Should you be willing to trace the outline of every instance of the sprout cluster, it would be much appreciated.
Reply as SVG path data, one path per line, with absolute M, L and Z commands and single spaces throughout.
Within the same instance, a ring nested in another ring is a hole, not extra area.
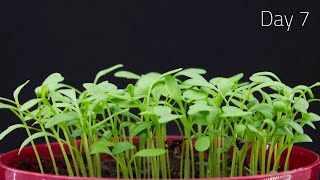
M 84 90 L 79 90 L 69 85 L 63 83 L 64 78 L 58 73 L 50 74 L 41 85 L 35 89 L 35 98 L 23 103 L 19 103 L 19 93 L 28 82 L 21 85 L 14 92 L 14 100 L 0 98 L 0 109 L 10 109 L 22 122 L 12 125 L 0 134 L 0 140 L 15 129 L 24 128 L 28 136 L 21 145 L 20 150 L 29 144 L 33 146 L 41 172 L 44 172 L 42 163 L 35 147 L 34 139 L 43 138 L 48 146 L 55 174 L 59 173 L 50 144 L 52 139 L 59 143 L 69 176 L 101 177 L 101 155 L 106 154 L 116 161 L 117 178 L 171 178 L 170 162 L 172 158 L 171 151 L 168 147 L 167 136 L 167 127 L 169 123 L 178 127 L 181 138 L 179 153 L 174 152 L 180 163 L 180 178 L 228 177 L 271 173 L 279 170 L 280 157 L 287 151 L 286 159 L 283 169 L 288 171 L 290 154 L 293 144 L 303 142 L 312 142 L 311 138 L 303 132 L 303 126 L 308 125 L 315 129 L 314 122 L 320 120 L 318 115 L 308 111 L 309 103 L 320 100 L 314 97 L 312 89 L 320 84 L 316 83 L 310 86 L 300 85 L 292 88 L 282 83 L 276 75 L 270 72 L 259 72 L 252 75 L 247 82 L 241 82 L 242 73 L 228 78 L 218 77 L 208 80 L 201 76 L 207 72 L 199 68 L 177 69 L 161 74 L 154 72 L 140 75 L 127 71 L 117 71 L 114 76 L 133 80 L 133 84 L 129 84 L 123 89 L 108 81 L 100 81 L 101 77 L 123 66 L 117 65 L 99 72 L 92 83 L 83 83 Z M 138 138 L 138 143 L 133 141 Z

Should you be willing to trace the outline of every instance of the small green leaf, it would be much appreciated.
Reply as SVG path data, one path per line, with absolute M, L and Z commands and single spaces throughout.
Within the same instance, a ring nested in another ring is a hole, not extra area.
M 155 106 L 153 110 L 155 114 L 155 115 L 159 116 L 163 116 L 170 115 L 171 113 L 171 108 L 166 106 Z
M 20 107 L 20 111 L 23 111 L 21 112 L 28 110 L 39 103 L 41 100 L 42 99 L 32 99 L 30 100 L 25 103 Z
M 117 94 L 119 91 L 117 88 L 117 86 L 107 81 L 104 81 L 98 84 L 99 88 L 100 87 L 103 92 L 108 92 Z
M 132 143 L 126 142 L 120 142 L 118 143 L 113 147 L 112 152 L 115 156 L 116 155 L 125 151 L 135 148 L 135 147 Z
M 286 112 L 287 108 L 286 110 L 286 104 L 281 101 L 276 101 L 273 103 L 273 107 L 274 111 L 279 112 Z
M 1 140 L 7 135 L 13 131 L 20 128 L 27 128 L 22 124 L 15 124 L 10 126 L 7 128 L 7 129 L 2 132 L 1 132 L 0 136 L 0 140 Z
M 31 112 L 26 114 L 24 118 L 25 121 L 31 120 L 32 119 L 38 115 L 39 115 L 39 112 L 42 112 L 38 109 L 36 109 L 32 111 Z
M 111 102 L 119 107 L 125 108 L 132 107 L 136 107 L 136 104 L 132 101 L 128 99 L 127 100 L 125 99 L 113 98 L 112 97 Z
M 256 140 L 257 135 L 258 134 L 250 130 L 249 130 L 247 131 L 246 131 L 245 135 L 248 141 L 252 141 L 252 142 Z
M 133 138 L 134 137 L 144 130 L 148 127 L 149 127 L 147 123 L 143 123 L 141 124 L 137 124 L 133 129 L 130 134 L 130 138 Z
M 292 121 L 288 123 L 290 126 L 300 134 L 303 134 L 304 132 L 302 127 L 297 123 L 293 121 Z
M 55 84 L 55 85 L 64 80 L 64 77 L 59 73 L 53 73 L 47 77 L 42 84 L 43 85 L 48 84 L 50 86 L 51 84 Z
M 307 109 L 309 108 L 309 104 L 305 99 L 301 98 L 300 99 L 295 97 L 294 100 L 295 102 L 294 107 L 297 111 L 305 113 L 307 113 Z
M 126 122 L 122 122 L 120 125 L 119 129 L 121 129 L 131 126 L 133 126 L 135 123 L 128 121 L 124 121 Z
M 148 157 L 159 156 L 165 154 L 166 150 L 165 152 L 165 149 L 155 148 L 153 149 L 143 149 L 137 152 L 134 156 L 137 157 Z
M 227 136 L 225 142 L 225 150 L 229 150 L 233 145 L 234 140 L 235 142 L 235 137 L 231 136 Z
M 241 100 L 239 101 L 243 100 L 247 100 L 248 97 L 247 96 L 248 93 L 241 91 L 239 92 L 230 92 L 226 93 L 226 96 L 230 96 L 237 97 L 237 99 Z M 251 100 L 251 97 L 250 98 Z
M 83 129 L 76 129 L 72 132 L 71 136 L 74 138 L 81 136 L 84 132 Z
M 264 82 L 269 82 L 274 81 L 270 78 L 265 76 L 251 76 L 249 79 L 253 82 L 263 83 Z
M 205 150 L 209 149 L 210 145 L 210 138 L 207 136 L 203 136 L 199 138 L 198 138 L 195 143 L 195 149 L 200 152 L 207 151 Z
M 207 87 L 213 89 L 217 88 L 215 86 L 204 79 L 189 79 L 183 82 L 184 85 L 198 86 L 203 87 Z
M 220 130 L 214 129 L 210 129 L 209 131 L 208 129 L 207 135 L 222 136 L 226 136 L 228 135 L 224 132 Z
M 204 118 L 197 118 L 193 120 L 193 123 L 199 125 L 208 125 L 208 120 Z
M 114 76 L 116 77 L 130 79 L 139 79 L 142 77 L 134 73 L 127 71 L 119 71 L 115 73 Z
M 140 115 L 154 115 L 154 112 L 149 109 L 150 110 L 143 111 L 138 114 Z
M 309 125 L 311 128 L 316 129 L 315 125 L 310 121 L 306 121 L 308 122 L 305 122 L 305 124 Z
M 23 84 L 17 87 L 14 92 L 13 95 L 15 102 L 17 102 L 18 104 L 19 100 L 18 97 L 20 92 L 29 82 L 29 80 L 27 81 Z
M 108 139 L 110 139 L 112 136 L 112 132 L 109 130 L 105 131 L 103 134 L 103 138 Z
M 96 76 L 94 82 L 94 84 L 97 84 L 98 80 L 103 76 L 115 70 L 116 69 L 123 67 L 123 66 L 122 64 L 118 64 L 118 65 L 113 66 L 107 69 L 99 71 Z
M 198 74 L 190 72 L 181 72 L 180 74 L 190 78 L 193 79 L 203 82 L 207 82 L 208 83 L 206 79 L 202 76 Z
M 295 87 L 294 86 L 294 90 L 298 90 L 307 91 L 310 97 L 310 98 L 314 98 L 314 93 L 313 95 L 312 89 L 311 89 L 307 86 L 303 85 L 299 85 Z
M 222 79 L 217 85 L 217 86 L 220 91 L 220 92 L 224 94 L 232 89 L 235 83 L 228 79 Z
M 248 129 L 249 129 L 254 132 L 257 133 L 260 131 L 254 126 L 250 124 L 247 124 Z
M 182 117 L 182 115 L 168 114 L 167 115 L 161 116 L 158 121 L 158 123 L 162 124 L 167 123 L 174 120 L 178 119 Z
M 214 77 L 216 78 L 212 78 L 209 82 L 212 84 L 217 86 L 222 80 L 227 79 L 223 77 Z
M 314 142 L 312 140 L 308 135 L 304 134 L 300 134 L 293 137 L 293 143 L 297 143 L 310 142 Z
M 303 113 L 303 117 L 300 119 L 296 120 L 296 122 L 301 122 L 305 123 L 310 122 L 315 122 L 320 121 L 320 116 L 314 113 L 310 112 L 311 113 Z
M 12 109 L 16 110 L 18 109 L 14 106 L 2 103 L 0 103 L 0 109 Z
M 273 112 L 271 108 L 271 110 L 269 109 L 259 109 L 261 110 L 257 110 L 261 113 L 262 113 L 265 119 L 272 119 L 273 115 L 273 113 L 271 112 Z
M 320 116 L 314 113 L 311 112 L 307 114 L 307 120 L 313 122 L 320 121 Z
M 237 74 L 233 76 L 228 78 L 230 80 L 235 83 L 239 81 L 244 75 L 243 73 L 238 73 L 240 74 Z
M 271 98 L 269 94 L 261 90 L 258 91 L 261 93 L 263 99 L 264 101 L 265 99 L 266 103 L 271 104 L 272 102 Z
M 168 92 L 171 97 L 172 98 L 178 102 L 181 102 L 181 90 L 175 78 L 170 75 L 166 75 L 168 76 L 165 76 L 165 85 Z
M 35 91 L 37 95 L 41 95 L 41 96 L 45 95 L 48 91 L 51 92 L 63 86 L 61 85 L 63 84 L 58 84 L 64 80 L 64 77 L 59 73 L 53 73 L 47 77 L 42 84 L 42 85 L 36 88 Z
M 183 93 L 183 97 L 184 99 L 195 100 L 199 100 L 207 98 L 208 96 L 205 92 L 193 89 L 189 89 L 191 90 L 188 90 Z
M 231 102 L 236 106 L 240 108 L 243 108 L 244 110 L 248 110 L 248 108 L 244 103 L 239 101 L 235 99 L 231 99 Z
M 183 75 L 194 74 L 203 75 L 201 74 L 206 74 L 206 70 L 198 68 L 187 68 L 189 69 L 185 69 L 175 74 L 174 77 L 177 77 Z
M 90 150 L 90 154 L 104 153 L 111 155 L 113 155 L 109 148 L 107 147 L 111 147 L 114 146 L 114 143 L 107 141 L 101 140 L 96 142 L 95 141 L 92 145 L 91 143 Z
M 246 126 L 242 124 L 236 124 L 234 128 L 235 133 L 238 135 L 242 135 L 244 132 L 246 128 Z
M 249 111 L 251 112 L 255 112 L 259 110 L 267 110 L 271 112 L 273 111 L 273 106 L 271 104 L 263 103 L 258 103 L 250 107 Z
M 148 73 L 144 75 L 142 75 L 142 76 L 137 82 L 135 90 L 135 94 L 137 95 L 141 94 L 145 94 L 145 96 L 148 92 L 149 87 L 151 86 L 153 82 L 161 76 L 159 73 L 151 72 L 149 73 Z
M 128 84 L 126 88 L 127 92 L 132 96 L 134 96 L 134 89 L 135 89 L 134 85 L 130 84 Z
M 207 104 L 197 103 L 189 107 L 189 109 L 187 113 L 189 114 L 187 115 L 195 115 L 202 112 L 218 112 L 218 109 L 216 107 L 205 105 Z
M 78 119 L 78 114 L 76 112 L 70 111 L 72 112 L 61 113 L 56 115 L 49 119 L 45 125 L 45 128 L 49 128 L 53 127 L 53 126 L 63 122 L 72 121 L 70 120 Z
M 268 76 L 272 77 L 278 81 L 281 82 L 280 80 L 274 73 L 265 71 L 266 72 L 258 72 L 253 74 L 252 76 Z
M 265 119 L 264 122 L 272 127 L 272 132 L 270 132 L 271 136 L 276 127 L 276 125 L 274 121 L 270 119 Z
M 103 94 L 104 92 L 98 85 L 91 83 L 84 83 L 83 86 L 86 90 L 93 94 Z
M 162 82 L 158 82 L 154 84 L 152 88 L 152 91 L 151 92 L 153 96 L 156 101 L 160 99 L 161 95 L 166 96 L 168 96 L 168 92 L 166 88 L 164 83 Z
M 237 107 L 233 106 L 224 106 L 223 108 L 222 106 L 223 114 L 222 113 L 221 117 L 233 117 L 244 116 L 252 114 L 250 113 L 252 112 L 247 112 L 243 111 Z
M 288 135 L 288 134 L 292 136 L 293 136 L 292 130 L 290 129 L 286 126 L 282 126 L 281 129 L 281 130 L 286 133 L 283 135 Z
M 46 136 L 53 137 L 54 137 L 51 133 L 47 132 L 38 132 L 36 133 L 35 133 L 28 137 L 28 138 L 24 140 L 19 149 L 19 153 L 17 154 L 20 154 L 21 150 L 32 141 L 38 138 Z
M 285 85 L 282 83 L 275 81 L 271 81 L 273 82 L 265 82 L 260 84 L 256 86 L 250 90 L 252 92 L 250 93 L 257 91 L 258 91 L 263 88 L 267 87 L 271 88 L 274 87 L 281 88 L 283 89 Z
M 76 95 L 76 93 L 74 89 L 63 89 L 58 91 L 60 92 L 60 93 L 68 97 L 73 101 L 76 101 L 77 100 Z

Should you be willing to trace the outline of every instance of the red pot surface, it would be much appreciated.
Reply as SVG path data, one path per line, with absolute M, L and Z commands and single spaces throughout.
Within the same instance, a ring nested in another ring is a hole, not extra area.
M 260 180 L 319 180 L 320 163 L 320 159 L 319 155 L 313 152 L 306 149 L 300 147 L 294 146 L 291 153 L 290 166 L 292 170 L 284 172 L 277 173 L 264 175 L 250 176 L 237 177 L 229 178 L 211 178 L 213 179 L 244 180 L 246 179 L 251 180 L 255 179 Z M 96 178 L 84 178 L 76 177 L 60 176 L 37 173 L 20 170 L 13 168 L 19 161 L 27 159 L 35 159 L 34 151 L 33 151 L 32 147 L 25 147 L 21 152 L 18 157 L 18 150 L 14 150 L 4 154 L 0 158 L 0 180 L 66 180 L 99 180 Z M 37 145 L 37 149 L 41 157 L 50 156 L 46 144 L 40 144 L 42 145 Z M 52 148 L 55 154 L 61 154 L 60 148 L 57 143 L 52 143 Z M 168 136 L 169 141 L 175 139 L 180 139 L 180 136 Z M 285 156 L 285 152 L 282 157 L 280 164 L 284 165 Z M 113 179 L 111 178 L 103 178 L 106 179 Z

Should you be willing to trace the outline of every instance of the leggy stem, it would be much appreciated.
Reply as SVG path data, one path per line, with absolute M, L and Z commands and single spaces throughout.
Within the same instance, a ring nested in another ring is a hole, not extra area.
M 293 145 L 294 144 L 289 144 L 288 147 L 286 159 L 284 169 L 284 171 L 288 171 L 289 169 L 289 161 L 291 153 L 291 152 Z

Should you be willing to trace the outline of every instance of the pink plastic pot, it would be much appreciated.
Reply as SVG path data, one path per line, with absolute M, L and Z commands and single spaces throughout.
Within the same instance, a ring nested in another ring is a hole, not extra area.
M 219 179 L 238 180 L 246 180 L 244 179 L 253 180 L 253 179 L 260 180 L 318 180 L 319 176 L 320 166 L 320 159 L 319 155 L 306 149 L 299 147 L 293 147 L 290 162 L 290 167 L 294 170 L 266 175 L 248 176 L 228 178 L 221 178 Z M 0 158 L 0 180 L 66 180 L 99 180 L 96 178 L 84 178 L 63 176 L 59 176 L 37 173 L 20 170 L 14 167 L 20 162 L 27 159 L 34 160 L 35 156 L 32 147 L 25 147 L 21 152 L 18 157 L 18 150 L 14 150 L 4 154 Z M 49 153 L 46 144 L 37 145 L 37 149 L 41 157 L 49 157 Z M 53 143 L 52 148 L 55 154 L 61 154 L 60 148 L 57 143 Z M 178 139 L 181 137 L 174 136 L 170 136 L 169 141 L 174 139 Z M 279 164 L 284 164 L 284 157 Z M 285 154 L 282 155 L 285 157 Z

